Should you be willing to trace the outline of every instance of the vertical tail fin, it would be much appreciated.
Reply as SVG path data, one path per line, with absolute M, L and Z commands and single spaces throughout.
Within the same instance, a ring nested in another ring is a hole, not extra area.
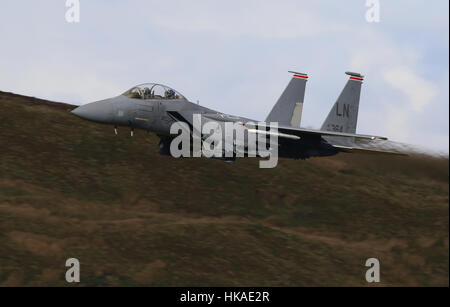
M 300 125 L 305 92 L 306 82 L 308 78 L 307 74 L 289 71 L 293 76 L 290 82 L 276 103 L 267 117 L 265 122 L 277 122 L 281 125 L 299 127 Z
M 358 73 L 346 72 L 350 77 L 348 81 L 328 115 L 321 128 L 321 130 L 330 131 L 335 131 L 349 133 L 356 133 L 361 87 L 364 76 Z

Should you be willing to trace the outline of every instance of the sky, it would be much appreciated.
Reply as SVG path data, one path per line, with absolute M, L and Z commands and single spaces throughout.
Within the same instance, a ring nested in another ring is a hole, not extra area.
M 361 96 L 357 133 L 386 136 L 390 139 L 448 153 L 449 141 L 449 0 L 422 1 L 416 0 L 379 0 L 379 22 L 367 22 L 366 15 L 369 8 L 365 0 L 334 1 L 330 0 L 307 1 L 293 0 L 268 1 L 262 0 L 168 0 L 164 1 L 136 0 L 80 0 L 80 21 L 70 24 L 66 19 L 66 0 L 1 0 L 0 5 L 0 90 L 78 105 L 119 95 L 135 85 L 148 82 L 162 83 L 172 87 L 194 102 L 225 113 L 264 120 L 291 78 L 288 69 L 309 74 L 302 120 L 303 127 L 319 128 L 346 82 L 345 71 L 355 71 L 365 75 Z

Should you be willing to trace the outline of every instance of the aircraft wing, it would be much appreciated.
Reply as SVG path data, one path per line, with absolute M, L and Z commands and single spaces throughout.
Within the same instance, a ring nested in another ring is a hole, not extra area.
M 272 127 L 277 129 L 279 133 L 279 137 L 298 136 L 296 137 L 309 136 L 325 136 L 346 137 L 358 139 L 379 140 L 387 140 L 387 138 L 379 136 L 367 135 L 348 133 L 329 131 L 310 129 L 296 127 L 286 126 L 280 126 L 276 127 Z M 247 123 L 244 125 L 250 128 L 257 128 L 257 123 Z M 270 125 L 266 125 L 266 127 L 270 128 Z
M 277 129 L 277 133 L 278 137 L 282 138 L 299 139 L 304 136 L 314 136 L 318 137 L 323 136 L 346 137 L 350 138 L 372 140 L 387 140 L 387 137 L 378 136 L 347 133 L 330 131 L 310 129 L 288 126 L 279 126 L 277 127 L 272 127 Z M 188 112 L 176 111 L 168 111 L 167 113 L 175 119 L 181 121 L 188 123 L 192 129 L 192 122 L 190 119 L 192 118 L 192 114 Z M 263 133 L 260 131 L 254 130 L 258 127 L 257 123 L 250 122 L 246 122 L 244 125 L 252 131 L 250 132 L 254 132 Z M 226 121 L 226 119 L 230 120 L 230 118 L 224 118 L 216 116 L 217 117 L 211 118 L 213 116 L 208 114 L 205 116 L 211 119 L 216 120 Z M 271 125 L 265 125 L 266 128 L 271 128 Z M 269 131 L 265 134 L 272 134 L 274 133 Z
M 342 152 L 353 153 L 373 154 L 378 154 L 387 155 L 385 154 L 391 155 L 395 155 L 408 156 L 408 154 L 399 152 L 384 150 L 378 150 L 366 148 L 358 147 L 345 146 L 337 145 L 333 145 L 333 147 L 339 148 Z

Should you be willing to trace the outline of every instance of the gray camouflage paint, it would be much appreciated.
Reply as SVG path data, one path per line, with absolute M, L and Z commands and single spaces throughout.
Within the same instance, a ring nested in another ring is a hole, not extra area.
M 357 122 L 361 85 L 363 76 L 357 73 L 347 72 L 350 78 L 322 126 L 321 130 L 305 129 L 299 127 L 301 116 L 301 106 L 303 102 L 307 77 L 306 74 L 293 72 L 293 77 L 268 116 L 265 122 L 269 125 L 270 122 L 278 122 L 280 135 L 278 141 L 278 156 L 288 158 L 303 159 L 313 156 L 325 156 L 334 155 L 341 151 L 350 152 L 352 148 L 364 151 L 381 152 L 377 150 L 357 147 L 357 141 L 362 140 L 369 142 L 380 139 L 384 140 L 387 138 L 355 134 Z M 215 121 L 224 129 L 224 123 L 229 122 L 247 124 L 259 122 L 246 118 L 222 113 L 191 102 L 184 98 L 176 99 L 140 99 L 130 98 L 124 95 L 120 95 L 116 97 L 87 104 L 74 109 L 73 113 L 82 118 L 100 123 L 118 126 L 123 126 L 155 132 L 160 138 L 159 149 L 161 154 L 169 154 L 168 150 L 171 139 L 176 136 L 170 134 L 170 127 L 174 122 L 179 121 L 185 122 L 192 128 L 193 114 L 201 114 L 202 122 Z

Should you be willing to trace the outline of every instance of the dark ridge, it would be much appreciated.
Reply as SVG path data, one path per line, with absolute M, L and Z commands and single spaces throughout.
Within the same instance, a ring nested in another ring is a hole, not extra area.
M 158 137 L 138 130 L 132 138 L 127 128 L 120 128 L 117 137 L 112 127 L 85 121 L 68 112 L 75 106 L 0 91 L 0 286 L 67 286 L 65 261 L 75 256 L 81 263 L 81 286 L 398 286 L 449 286 L 449 159 L 415 156 L 408 157 L 348 154 L 302 161 L 281 159 L 275 169 L 258 169 L 258 159 L 238 159 L 233 165 L 215 159 L 197 158 L 176 159 L 158 154 Z M 381 284 L 368 284 L 365 279 L 367 258 L 379 258 L 381 269 Z
M 31 105 L 44 105 L 49 107 L 67 110 L 68 109 L 72 110 L 78 106 L 70 104 L 60 102 L 56 102 L 42 99 L 34 97 L 17 94 L 9 92 L 6 92 L 0 91 L 0 102 L 7 99 L 11 101 L 15 101 L 26 104 Z

